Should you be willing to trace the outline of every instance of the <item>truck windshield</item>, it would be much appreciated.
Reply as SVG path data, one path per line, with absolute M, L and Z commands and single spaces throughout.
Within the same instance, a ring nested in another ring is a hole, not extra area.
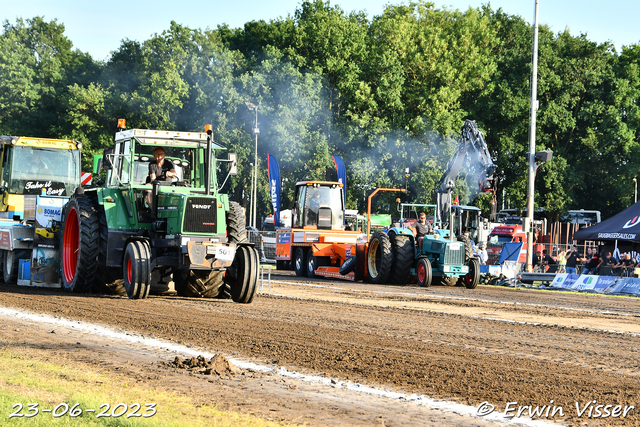
M 499 244 L 508 243 L 512 242 L 513 238 L 513 236 L 509 235 L 491 235 L 489 239 L 489 243 L 494 244 Z
M 343 192 L 342 188 L 337 186 L 333 187 L 309 187 L 306 192 L 305 209 L 306 225 L 318 225 L 318 221 L 321 208 L 329 208 L 331 213 L 331 226 L 339 228 L 343 226 L 344 219 L 342 214 L 343 210 L 343 205 L 342 196 Z
M 6 164 L 3 175 L 3 181 L 11 193 L 19 194 L 56 195 L 63 196 L 72 194 L 79 185 L 80 177 L 80 152 L 75 150 L 44 148 L 36 148 L 20 146 L 14 146 L 5 160 Z

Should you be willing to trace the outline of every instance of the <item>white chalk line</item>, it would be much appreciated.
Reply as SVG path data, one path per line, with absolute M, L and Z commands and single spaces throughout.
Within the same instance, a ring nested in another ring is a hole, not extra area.
M 240 368 L 279 375 L 286 378 L 290 378 L 335 388 L 340 388 L 388 399 L 409 402 L 432 409 L 496 422 L 506 425 L 521 425 L 533 427 L 555 426 L 559 424 L 522 417 L 509 419 L 498 413 L 494 413 L 481 417 L 477 413 L 478 408 L 454 402 L 433 399 L 423 395 L 395 392 L 367 386 L 357 383 L 299 373 L 295 371 L 290 371 L 283 367 L 271 367 L 240 359 L 228 358 L 229 361 Z M 99 325 L 40 314 L 0 306 L 0 316 L 17 318 L 43 324 L 48 324 L 71 328 L 96 335 L 171 351 L 181 354 L 195 357 L 200 356 L 210 358 L 216 355 L 154 338 L 150 338 L 135 332 L 120 332 L 113 328 Z

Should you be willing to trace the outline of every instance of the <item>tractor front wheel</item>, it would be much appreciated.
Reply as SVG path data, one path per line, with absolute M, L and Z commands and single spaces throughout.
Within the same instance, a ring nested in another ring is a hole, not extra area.
M 418 285 L 422 287 L 430 287 L 432 283 L 432 267 L 429 258 L 421 258 L 418 262 L 416 270 L 417 278 Z
M 471 258 L 468 263 L 469 271 L 466 275 L 461 277 L 460 280 L 464 286 L 468 289 L 475 289 L 479 283 L 480 277 L 480 269 L 478 260 L 475 258 Z
M 257 251 L 254 247 L 242 246 L 237 250 L 233 265 L 226 271 L 225 280 L 229 283 L 231 296 L 234 302 L 241 303 L 251 303 L 257 290 L 259 260 Z
M 150 289 L 151 276 L 150 265 L 150 249 L 148 243 L 144 241 L 132 241 L 127 245 L 124 256 L 123 269 L 124 285 L 127 295 L 131 299 L 143 299 L 147 297 Z

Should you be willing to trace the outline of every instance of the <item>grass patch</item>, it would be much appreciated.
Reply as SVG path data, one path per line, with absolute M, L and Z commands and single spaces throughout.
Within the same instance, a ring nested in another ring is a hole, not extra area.
M 34 349 L 0 348 L 0 425 L 23 426 L 177 426 L 218 426 L 222 427 L 247 426 L 254 427 L 281 426 L 285 424 L 266 421 L 256 417 L 217 409 L 212 405 L 195 405 L 186 397 L 173 394 L 161 389 L 143 388 L 131 383 L 127 378 L 99 372 L 89 365 L 76 362 L 71 363 L 49 361 Z M 24 415 L 34 414 L 35 410 L 29 408 L 28 404 L 36 404 L 40 413 L 31 417 L 9 417 L 15 413 Z M 83 413 L 75 417 L 70 416 L 71 410 L 77 403 L 76 412 L 81 408 Z M 106 409 L 105 402 L 110 405 L 106 417 L 96 417 L 99 413 Z M 156 414 L 143 418 L 154 410 L 145 406 L 150 403 L 155 403 Z M 135 411 L 134 402 L 141 406 L 137 413 L 140 417 L 128 416 Z M 60 417 L 54 417 L 51 412 L 42 412 L 43 409 L 55 410 Z M 116 418 L 113 411 L 123 414 Z M 96 409 L 93 414 L 85 409 Z M 22 403 L 22 409 L 14 405 Z M 115 406 L 123 402 L 126 406 Z

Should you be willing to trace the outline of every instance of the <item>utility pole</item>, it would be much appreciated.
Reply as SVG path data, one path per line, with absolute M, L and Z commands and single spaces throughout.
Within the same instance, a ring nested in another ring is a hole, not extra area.
M 533 239 L 534 192 L 534 185 L 536 169 L 535 159 L 536 145 L 536 113 L 538 109 L 537 90 L 537 72 L 538 40 L 538 0 L 535 1 L 533 32 L 532 64 L 531 87 L 531 112 L 529 138 L 528 171 L 528 207 L 527 216 L 525 220 L 525 228 L 527 232 L 527 271 L 532 271 Z
M 255 111 L 255 125 L 252 131 L 255 136 L 255 145 L 254 164 L 254 168 L 252 190 L 252 202 L 250 208 L 250 225 L 256 229 L 257 215 L 257 184 L 258 166 L 257 155 L 258 137 L 259 131 L 257 117 L 257 106 L 249 102 L 245 102 L 246 106 L 252 111 Z

